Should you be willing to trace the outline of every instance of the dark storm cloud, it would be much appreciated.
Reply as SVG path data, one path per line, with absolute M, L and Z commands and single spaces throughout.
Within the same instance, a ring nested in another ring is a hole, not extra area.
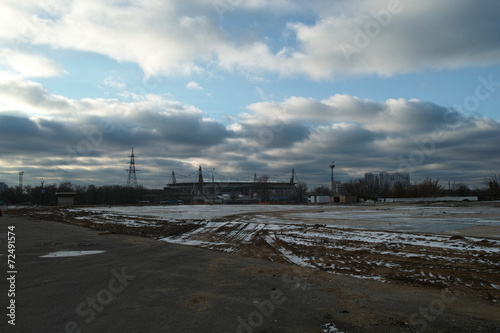
M 249 137 L 238 143 L 254 154 L 242 155 L 250 160 L 257 159 L 261 162 L 267 162 L 268 167 L 280 166 L 289 168 L 293 167 L 313 183 L 328 182 L 328 166 L 332 159 L 338 162 L 336 173 L 345 180 L 362 176 L 364 172 L 397 171 L 409 172 L 417 179 L 439 175 L 443 177 L 448 174 L 456 178 L 461 173 L 460 181 L 469 177 L 476 181 L 500 160 L 497 147 L 500 134 L 500 124 L 492 119 L 463 114 L 455 110 L 427 102 L 416 100 L 390 100 L 383 102 L 377 102 L 344 95 L 335 95 L 322 102 L 300 98 L 290 98 L 281 103 L 267 102 L 254 104 L 249 107 L 252 113 L 244 117 L 240 124 L 245 129 L 250 124 L 254 132 L 274 121 L 285 123 L 307 123 L 310 129 L 307 137 L 289 135 L 289 145 L 275 145 L 271 142 L 257 146 Z M 475 165 L 460 172 L 463 160 Z M 287 140 L 284 135 L 280 140 Z M 245 132 L 235 130 L 240 134 Z
M 47 152 L 54 152 L 62 150 L 64 145 L 75 140 L 78 136 L 72 127 L 64 123 L 46 120 L 35 120 L 20 116 L 4 115 L 0 114 L 0 131 L 2 139 L 2 145 L 1 149 L 3 156 L 13 154 L 17 154 L 21 152 L 37 155 L 44 154 Z
M 252 140 L 254 145 L 260 146 L 264 146 L 268 148 L 290 148 L 294 143 L 303 141 L 307 139 L 311 132 L 311 128 L 306 124 L 299 121 L 289 121 L 287 122 L 282 122 L 274 126 L 270 126 L 265 123 L 249 123 L 241 122 L 240 124 L 242 129 L 238 132 L 237 136 L 248 140 Z
M 467 176 L 476 180 L 499 165 L 498 142 L 500 135 L 500 124 L 495 120 L 461 113 L 456 110 L 423 101 L 402 99 L 382 101 L 364 100 L 349 95 L 335 95 L 322 101 L 297 97 L 292 97 L 281 102 L 256 103 L 248 106 L 248 112 L 235 118 L 233 124 L 226 126 L 218 121 L 205 117 L 202 110 L 157 96 L 149 96 L 143 100 L 126 103 L 111 100 L 97 99 L 74 100 L 50 95 L 45 89 L 33 89 L 29 81 L 11 81 L 18 86 L 18 96 L 27 96 L 32 91 L 45 93 L 37 98 L 45 101 L 44 105 L 34 105 L 32 99 L 10 98 L 12 105 L 18 106 L 18 111 L 3 111 L 0 115 L 1 152 L 2 175 L 12 177 L 21 169 L 34 170 L 38 168 L 42 177 L 56 179 L 75 179 L 99 184 L 114 182 L 123 183 L 131 146 L 136 149 L 138 168 L 143 170 L 141 183 L 152 187 L 165 184 L 172 170 L 187 173 L 194 172 L 199 165 L 224 173 L 246 176 L 284 172 L 295 167 L 302 180 L 315 184 L 328 183 L 328 165 L 333 160 L 337 161 L 336 175 L 343 180 L 361 176 L 365 172 L 390 171 L 408 171 L 415 177 L 451 176 L 465 180 Z

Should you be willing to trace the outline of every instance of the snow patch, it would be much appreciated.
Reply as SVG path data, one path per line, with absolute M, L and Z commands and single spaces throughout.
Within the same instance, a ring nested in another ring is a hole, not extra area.
M 343 333 L 343 332 L 338 330 L 335 325 L 336 324 L 330 323 L 322 325 L 323 331 L 321 332 L 326 333 Z
M 106 251 L 98 250 L 91 250 L 87 251 L 61 251 L 53 252 L 39 257 L 44 258 L 65 257 L 69 257 L 80 256 L 96 254 L 104 253 Z

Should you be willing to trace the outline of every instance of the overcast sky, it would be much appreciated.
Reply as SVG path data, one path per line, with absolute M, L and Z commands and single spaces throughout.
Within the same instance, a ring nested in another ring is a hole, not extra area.
M 482 177 L 490 171 L 500 172 L 500 19 L 500 2 L 496 0 L 471 1 L 467 0 L 365 0 L 186 0 L 108 0 L 104 1 L 72 0 L 1 0 L 0 13 L 0 181 L 17 186 L 19 171 L 24 171 L 24 184 L 57 183 L 66 180 L 83 185 L 126 184 L 130 148 L 135 147 L 138 183 L 150 188 L 163 188 L 173 170 L 188 176 L 201 165 L 207 170 L 237 178 L 259 175 L 284 175 L 294 167 L 300 180 L 307 182 L 310 188 L 329 183 L 329 164 L 335 159 L 335 179 L 346 181 L 369 172 L 410 172 L 412 180 L 421 181 L 427 177 L 481 186 Z

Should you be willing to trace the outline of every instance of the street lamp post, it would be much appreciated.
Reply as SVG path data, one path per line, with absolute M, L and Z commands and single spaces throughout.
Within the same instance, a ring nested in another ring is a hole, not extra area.
M 215 204 L 215 189 L 214 176 L 215 168 L 213 168 L 212 177 L 213 193 L 212 203 Z
M 336 162 L 332 161 L 332 164 L 330 166 L 331 171 L 331 175 L 330 190 L 333 195 L 334 193 L 334 179 L 333 170 L 335 167 L 334 163 Z

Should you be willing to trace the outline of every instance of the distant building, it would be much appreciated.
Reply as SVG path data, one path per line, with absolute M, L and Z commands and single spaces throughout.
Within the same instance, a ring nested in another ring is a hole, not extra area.
M 398 183 L 400 183 L 405 187 L 411 186 L 410 177 L 410 173 L 405 173 L 397 172 L 395 173 L 381 172 L 377 174 L 373 173 L 365 173 L 364 178 L 365 181 L 374 184 L 378 185 L 383 188 L 387 187 L 391 188 Z
M 73 206 L 74 204 L 74 200 L 76 193 L 77 192 L 56 192 L 56 194 L 58 201 L 58 206 Z
M 230 202 L 254 202 L 259 201 L 267 203 L 272 202 L 291 202 L 295 200 L 299 200 L 298 195 L 299 195 L 295 180 L 296 175 L 294 169 L 292 169 L 290 182 L 280 182 L 270 181 L 267 177 L 259 178 L 254 174 L 254 181 L 237 181 L 215 182 L 212 175 L 212 181 L 207 181 L 203 176 L 202 172 L 203 168 L 200 166 L 198 172 L 197 181 L 177 183 L 174 171 L 172 174 L 171 181 L 165 189 L 172 194 L 176 194 L 184 196 L 187 200 L 190 196 L 192 200 L 210 202 L 215 202 L 219 198 L 222 202 L 226 198 L 230 198 Z
M 192 182 L 168 184 L 165 190 L 174 191 L 187 195 L 195 195 L 201 197 L 206 197 L 209 201 L 214 196 L 234 196 L 239 202 L 244 198 L 247 200 L 260 200 L 282 202 L 290 201 L 297 195 L 297 189 L 295 183 L 275 182 L 267 182 L 263 183 L 259 182 L 207 182 Z
M 8 189 L 8 185 L 6 183 L 2 182 L 0 182 L 0 193 L 1 193 L 6 190 Z
M 310 194 L 312 195 L 308 195 L 308 203 L 311 204 L 323 204 L 330 203 L 330 196 L 328 195 L 322 195 Z
M 337 181 L 334 187 L 335 191 L 334 193 L 344 193 L 348 192 L 349 183 L 342 183 L 339 181 L 338 183 Z

